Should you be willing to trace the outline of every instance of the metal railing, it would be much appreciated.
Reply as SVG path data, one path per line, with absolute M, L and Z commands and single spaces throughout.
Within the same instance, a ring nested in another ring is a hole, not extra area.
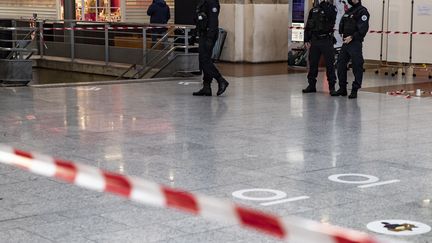
M 121 74 L 118 78 L 119 79 L 125 78 L 125 75 L 132 70 L 135 69 L 135 73 L 133 74 L 131 78 L 141 78 L 143 77 L 160 64 L 168 57 L 174 54 L 175 51 L 182 50 L 185 54 L 189 54 L 189 43 L 188 32 L 186 29 L 182 29 L 186 35 L 177 35 L 174 33 L 176 29 L 172 28 L 167 31 L 152 47 L 151 49 L 144 54 L 144 58 L 146 63 L 140 67 L 136 64 L 131 65 L 125 72 Z M 180 38 L 183 38 L 185 40 L 184 45 L 173 45 L 168 41 L 171 36 L 173 39 L 172 43 L 182 43 Z M 148 60 L 147 57 L 153 50 L 160 50 Z
M 4 30 L 14 31 L 14 35 L 6 40 L 0 40 L 0 51 L 10 51 L 11 58 L 19 55 L 29 59 L 33 54 L 38 54 L 37 59 L 46 60 L 53 58 L 61 58 L 67 62 L 74 63 L 89 61 L 94 64 L 109 67 L 121 67 L 129 70 L 121 75 L 117 74 L 119 78 L 138 78 L 143 77 L 143 73 L 148 74 L 148 70 L 161 68 L 166 64 L 162 59 L 172 58 L 173 56 L 190 54 L 198 46 L 190 45 L 191 33 L 195 27 L 186 25 L 161 25 L 130 23 L 96 22 L 79 21 L 29 19 L 11 20 L 13 24 L 7 27 L 3 27 Z M 13 43 L 9 46 L 1 48 L 1 41 Z M 21 55 L 27 51 L 30 55 Z
M 153 25 L 145 24 L 125 23 L 70 21 L 55 21 L 41 20 L 36 22 L 40 32 L 39 39 L 39 54 L 42 59 L 49 56 L 70 58 L 70 62 L 74 62 L 78 59 L 101 61 L 106 65 L 117 64 L 130 64 L 132 68 L 139 66 L 145 67 L 167 53 L 180 52 L 187 54 L 196 46 L 190 45 L 190 31 L 194 29 L 194 26 L 178 25 Z
M 35 47 L 37 40 L 37 32 L 38 30 L 35 26 L 35 22 L 30 22 L 30 26 L 28 23 L 24 24 L 15 20 L 6 20 L 2 19 L 0 22 L 0 82 L 1 86 L 20 86 L 25 85 L 32 80 L 32 61 L 28 59 L 39 50 Z
M 140 79 L 157 67 L 157 65 L 161 64 L 165 59 L 175 51 L 180 49 L 184 49 L 187 47 L 185 46 L 177 46 L 173 47 L 165 53 L 162 53 L 152 59 L 152 61 L 147 64 L 148 65 L 142 67 L 136 71 L 132 78 L 136 78 Z M 125 74 L 128 72 L 126 72 L 121 75 L 117 78 L 120 79 L 125 78 Z M 138 67 L 135 65 L 133 65 L 127 70 L 130 71 L 132 67 Z
M 33 54 L 38 52 L 38 50 L 33 44 L 37 42 L 36 38 L 38 29 L 34 26 L 24 27 L 20 27 L 15 20 L 10 21 L 10 26 L 0 26 L 0 45 L 1 59 L 18 59 L 22 60 L 25 59 L 29 59 Z

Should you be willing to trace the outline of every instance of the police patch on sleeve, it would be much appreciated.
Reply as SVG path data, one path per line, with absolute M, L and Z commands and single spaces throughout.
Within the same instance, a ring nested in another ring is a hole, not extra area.
M 369 18 L 365 15 L 364 15 L 361 17 L 362 21 L 365 21 Z
M 212 12 L 217 13 L 218 12 L 217 8 L 213 8 L 212 11 Z

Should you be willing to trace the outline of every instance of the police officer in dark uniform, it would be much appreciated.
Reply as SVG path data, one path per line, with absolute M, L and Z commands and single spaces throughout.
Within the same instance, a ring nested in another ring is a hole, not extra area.
M 334 47 L 335 39 L 333 35 L 334 31 L 334 26 L 336 21 L 337 11 L 336 7 L 331 3 L 326 0 L 323 0 L 316 6 L 310 10 L 307 22 L 305 29 L 304 40 L 306 46 L 309 50 L 309 71 L 307 76 L 309 85 L 301 91 L 304 93 L 312 93 L 316 92 L 316 87 L 318 71 L 318 67 L 321 55 L 325 56 L 326 70 L 329 86 L 330 94 L 334 94 L 335 90 L 336 78 L 334 65 L 335 55 L 335 51 Z
M 348 3 L 352 6 L 344 15 L 340 23 L 339 31 L 343 38 L 343 44 L 338 59 L 337 71 L 338 75 L 340 89 L 336 92 L 334 96 L 347 96 L 347 66 L 350 59 L 352 60 L 352 66 L 355 79 L 352 85 L 351 93 L 348 98 L 353 99 L 357 98 L 357 91 L 361 88 L 363 77 L 363 66 L 364 62 L 362 50 L 363 45 L 362 44 L 369 29 L 369 21 L 370 15 L 367 9 L 361 4 L 361 0 L 348 0 Z
M 212 80 L 216 79 L 218 83 L 218 89 L 217 94 L 218 96 L 224 93 L 229 84 L 222 76 L 213 63 L 212 58 L 212 53 L 219 34 L 219 24 L 218 17 L 220 9 L 219 0 L 199 0 L 196 11 L 196 28 L 199 38 L 199 59 L 200 67 L 203 72 L 203 89 L 193 93 L 194 96 L 212 96 L 211 84 Z

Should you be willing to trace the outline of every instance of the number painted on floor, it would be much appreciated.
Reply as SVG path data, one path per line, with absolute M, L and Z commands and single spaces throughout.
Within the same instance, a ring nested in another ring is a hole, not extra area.
M 232 195 L 234 197 L 243 200 L 256 201 L 263 202 L 259 205 L 266 206 L 270 206 L 279 204 L 284 203 L 297 201 L 302 200 L 309 199 L 309 197 L 308 196 L 304 196 L 289 198 L 287 198 L 287 193 L 283 192 L 284 191 L 270 189 L 256 188 L 251 188 L 253 189 L 248 189 L 240 190 L 233 192 Z M 271 194 L 271 196 L 251 196 L 245 195 L 249 193 L 249 194 L 254 193 L 264 193 Z
M 334 182 L 346 184 L 359 184 L 358 188 L 367 188 L 385 185 L 396 183 L 400 182 L 400 180 L 396 180 L 382 181 L 380 183 L 380 179 L 378 177 L 370 175 L 362 174 L 350 173 L 346 173 L 348 174 L 338 174 L 332 175 L 328 177 L 329 180 Z M 365 180 L 351 180 L 343 179 L 343 177 L 353 177 L 362 178 Z

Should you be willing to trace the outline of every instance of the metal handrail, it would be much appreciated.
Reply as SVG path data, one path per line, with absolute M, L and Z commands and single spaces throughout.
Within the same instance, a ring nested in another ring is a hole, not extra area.
M 19 22 L 19 28 L 14 23 L 13 27 L 0 27 L 0 30 L 9 31 L 13 31 L 14 39 L 18 36 L 21 40 L 24 35 L 23 31 L 32 31 L 23 38 L 27 39 L 37 33 L 39 59 L 43 59 L 47 55 L 62 57 L 70 57 L 71 63 L 81 56 L 82 50 L 92 50 L 92 45 L 97 46 L 97 50 L 101 51 L 103 49 L 105 54 L 97 54 L 83 55 L 92 60 L 105 60 L 105 65 L 108 66 L 112 63 L 132 63 L 132 65 L 118 78 L 122 78 L 133 69 L 133 77 L 144 75 L 151 69 L 160 64 L 161 60 L 169 55 L 175 50 L 182 48 L 186 54 L 191 46 L 189 44 L 189 31 L 195 28 L 195 26 L 189 25 L 157 24 L 118 22 L 109 22 L 70 20 L 15 19 L 11 21 Z M 13 44 L 0 49 L 0 51 L 30 52 L 30 54 L 37 49 L 22 48 L 30 43 L 24 42 L 17 44 L 15 40 Z M 127 60 L 118 52 L 124 48 L 137 48 L 138 44 L 143 49 L 127 50 L 130 53 L 134 53 L 139 58 L 134 64 L 132 59 Z M 149 31 L 156 28 L 167 28 L 163 35 L 158 33 Z M 157 35 L 157 41 L 150 41 L 150 37 Z M 175 30 L 185 30 L 180 34 L 176 35 Z M 117 40 L 122 43 L 127 40 L 127 43 L 117 45 Z M 21 58 L 30 57 L 31 55 L 20 55 Z M 134 72 L 139 69 L 137 73 Z
M 148 65 L 144 67 L 133 76 L 133 79 L 137 74 L 141 74 L 137 77 L 140 79 L 142 78 L 153 69 L 157 66 L 156 65 L 163 61 L 165 58 L 176 50 L 182 48 L 188 48 L 188 46 L 174 46 L 166 53 L 157 60 L 154 64 L 155 65 Z M 144 70 L 146 70 L 142 73 L 140 73 Z
M 164 59 L 166 57 L 173 52 L 178 49 L 182 48 L 186 49 L 195 46 L 187 46 L 183 45 L 185 46 L 175 46 L 168 50 L 166 50 L 170 47 L 164 47 L 161 52 L 150 60 L 147 64 L 147 65 L 142 68 L 133 75 L 132 78 L 134 78 L 147 68 L 149 69 L 139 76 L 137 78 L 141 78 L 145 75 Z M 164 43 L 164 39 L 165 40 L 177 29 L 175 28 L 171 28 L 163 37 L 154 44 L 150 50 L 147 50 L 142 59 L 146 58 L 150 52 L 151 51 L 155 51 L 158 46 Z M 118 75 L 117 80 L 123 79 L 126 74 L 130 71 L 138 66 L 136 63 L 131 65 L 128 69 L 119 76 Z M 156 61 L 154 66 L 149 65 L 155 61 Z M 175 43 L 179 38 L 175 38 L 173 42 Z
M 170 34 L 176 30 L 174 29 L 169 30 L 159 41 L 157 41 L 150 49 L 146 54 L 150 52 L 151 51 L 155 51 L 158 45 L 162 44 L 165 39 L 167 39 Z M 149 61 L 150 63 L 156 58 L 154 58 Z M 178 41 L 178 38 L 174 40 L 174 44 L 177 39 Z M 166 47 L 164 47 L 164 49 L 162 51 L 168 48 Z
M 175 28 L 172 28 L 168 30 L 166 34 L 155 43 L 150 50 L 153 50 L 165 40 L 169 37 L 169 35 L 173 33 L 175 30 Z
M 10 52 L 6 58 L 7 59 L 11 59 L 18 56 L 19 56 L 20 59 L 24 58 L 22 56 L 23 53 L 31 53 L 24 59 L 29 59 L 33 54 L 33 53 L 39 51 L 36 49 L 32 49 L 26 48 L 33 42 L 32 38 L 28 39 L 39 30 L 35 27 L 0 27 L 0 31 L 10 31 L 14 32 L 21 31 L 25 31 L 29 33 L 25 34 L 27 35 L 21 34 L 25 36 L 21 39 L 15 39 L 9 40 L 1 39 L 0 41 L 8 43 L 12 43 L 13 47 L 0 47 L 0 51 L 6 51 Z M 14 33 L 15 38 L 20 35 L 15 33 L 15 35 Z
M 37 29 L 38 28 L 30 27 L 0 27 L 0 30 L 9 31 L 36 31 Z
M 66 20 L 62 19 L 56 20 L 51 19 L 47 20 L 43 20 L 46 23 L 74 23 L 93 24 L 91 25 L 98 24 L 103 25 L 107 24 L 114 25 L 128 25 L 132 26 L 133 25 L 151 27 L 159 27 L 168 28 L 173 27 L 177 28 L 190 29 L 194 29 L 196 25 L 186 25 L 166 24 L 155 24 L 147 23 L 127 22 L 109 22 L 95 21 L 75 20 Z M 31 19 L 27 20 L 31 22 Z M 41 21 L 43 21 L 42 20 L 38 20 Z
M 178 49 L 192 48 L 197 46 L 193 45 L 195 46 L 175 46 L 167 51 L 166 53 L 162 52 L 169 48 L 166 47 L 158 55 L 150 60 L 145 67 L 142 68 L 133 75 L 132 78 L 134 78 L 141 72 L 151 64 L 148 63 L 152 63 L 156 60 L 158 61 L 148 70 L 150 70 L 156 67 L 156 65 L 160 63 L 163 59 L 173 52 Z M 116 80 L 119 80 L 125 78 L 125 75 L 133 69 L 137 67 L 139 65 L 137 64 L 132 64 L 128 69 L 116 78 Z M 139 76 L 139 78 L 141 78 L 146 74 L 149 72 L 145 72 L 144 74 Z M 150 51 L 146 52 L 144 57 L 142 58 L 145 58 L 149 52 Z M 156 49 L 152 49 L 150 50 L 154 50 Z M 159 55 L 164 54 L 161 56 Z
M 25 52 L 31 52 L 38 51 L 37 49 L 33 49 L 21 48 L 12 48 L 4 47 L 0 47 L 0 50 L 3 51 L 10 51 Z
M 134 68 L 136 68 L 137 64 L 132 64 L 129 68 L 116 78 L 116 80 L 118 80 L 123 79 L 126 74 L 131 70 Z
M 91 21 L 69 20 L 63 20 L 59 21 L 53 20 L 47 20 L 45 21 L 37 21 L 46 24 L 65 24 L 64 30 L 69 32 L 68 36 L 70 37 L 71 49 L 71 53 L 75 49 L 72 47 L 75 43 L 75 39 L 88 40 L 93 39 L 97 39 L 101 41 L 105 40 L 106 46 L 106 51 L 108 51 L 108 43 L 113 40 L 107 33 L 132 34 L 130 35 L 138 34 L 138 35 L 142 34 L 145 39 L 144 35 L 151 36 L 156 35 L 148 31 L 151 27 L 155 27 L 166 28 L 169 30 L 161 39 L 158 35 L 158 40 L 149 50 L 143 45 L 143 53 L 147 54 L 157 48 L 169 38 L 176 29 L 185 29 L 187 30 L 195 28 L 195 26 L 187 25 L 177 25 L 149 24 L 117 22 L 97 22 Z M 94 32 L 105 33 L 105 37 L 100 37 L 78 36 L 72 33 L 78 31 L 87 31 L 86 27 L 81 25 L 87 24 L 92 25 L 95 27 L 87 27 Z M 54 34 L 45 34 L 46 37 L 50 37 L 54 36 L 59 37 L 63 36 L 66 37 L 66 32 L 64 35 Z M 120 29 L 126 27 L 137 28 L 142 31 L 130 32 L 134 29 Z M 90 28 L 98 28 L 99 24 L 101 26 L 105 26 L 105 28 L 98 30 Z M 45 28 L 50 29 L 56 31 L 57 26 L 52 28 Z M 120 30 L 127 30 L 123 32 L 119 31 L 116 28 Z M 106 63 L 108 66 L 108 57 Z M 73 56 L 70 57 L 74 60 Z M 41 44 L 43 41 L 41 38 Z M 179 39 L 175 39 L 176 42 Z M 43 26 L 41 29 L 44 30 Z M 41 56 L 43 59 L 43 54 Z

